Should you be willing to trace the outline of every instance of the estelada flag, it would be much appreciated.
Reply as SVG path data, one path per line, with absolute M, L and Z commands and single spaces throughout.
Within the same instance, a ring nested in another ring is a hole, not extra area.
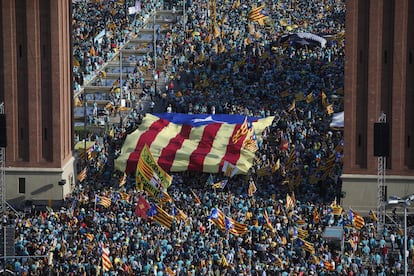
M 111 198 L 104 196 L 96 196 L 96 204 L 99 205 L 103 206 L 107 208 L 109 208 L 111 206 L 112 202 Z
M 300 244 L 303 250 L 307 251 L 312 254 L 314 254 L 315 250 L 313 243 L 311 243 L 303 239 L 299 238 Z
M 135 172 L 142 148 L 147 144 L 158 165 L 167 172 L 195 171 L 209 173 L 219 173 L 225 161 L 236 166 L 239 170 L 238 174 L 247 174 L 253 164 L 255 153 L 243 148 L 244 140 L 248 138 L 247 135 L 241 137 L 234 143 L 232 138 L 237 134 L 245 121 L 246 117 L 242 115 L 216 114 L 195 114 L 163 113 L 161 114 L 147 114 L 137 130 L 128 135 L 121 149 L 121 154 L 115 161 L 115 168 L 128 173 Z M 254 129 L 258 140 L 261 138 L 264 129 L 273 122 L 274 116 L 270 116 L 265 118 L 249 117 L 247 119 Z
M 152 218 L 152 220 L 167 228 L 171 228 L 172 222 L 174 219 L 174 217 L 169 214 L 159 206 L 155 204 L 152 204 L 148 212 L 147 216 Z
M 248 227 L 246 224 L 242 223 L 239 222 L 229 217 L 225 217 L 225 227 L 229 232 L 230 233 L 237 236 L 244 235 L 248 233 Z

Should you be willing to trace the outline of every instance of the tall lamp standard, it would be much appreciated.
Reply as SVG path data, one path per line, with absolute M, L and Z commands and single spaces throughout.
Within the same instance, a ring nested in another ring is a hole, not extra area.
M 87 127 L 87 102 L 86 95 L 84 92 L 83 97 L 84 95 L 84 157 L 85 165 L 86 167 L 87 157 Z
M 411 203 L 414 199 L 414 194 L 410 195 L 403 198 L 396 196 L 390 196 L 389 200 L 387 201 L 388 205 L 396 205 L 403 206 L 404 208 L 404 251 L 403 249 L 404 255 L 404 275 L 407 276 L 408 270 L 408 262 L 407 257 L 408 259 L 407 248 L 407 236 L 408 238 L 407 231 L 407 209 L 411 204 Z

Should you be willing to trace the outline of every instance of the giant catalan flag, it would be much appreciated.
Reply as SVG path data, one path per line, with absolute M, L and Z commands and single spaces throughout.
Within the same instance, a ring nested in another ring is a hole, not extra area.
M 241 115 L 212 114 L 192 114 L 164 113 L 162 114 L 147 114 L 136 131 L 128 135 L 121 150 L 121 154 L 115 161 L 116 169 L 129 173 L 135 171 L 142 150 L 146 144 L 157 163 L 167 172 L 196 171 L 210 173 L 219 173 L 225 161 L 237 166 L 239 174 L 246 174 L 252 165 L 255 153 L 243 147 L 245 139 L 250 139 L 249 135 L 250 131 L 245 131 L 246 117 Z M 264 118 L 248 117 L 248 126 L 253 128 L 258 139 L 265 128 L 271 124 L 274 116 Z M 240 136 L 241 132 L 245 135 Z

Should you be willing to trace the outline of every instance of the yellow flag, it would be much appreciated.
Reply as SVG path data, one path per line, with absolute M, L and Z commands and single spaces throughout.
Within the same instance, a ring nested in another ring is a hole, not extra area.
M 213 34 L 214 38 L 216 38 L 220 36 L 220 30 L 217 24 L 214 24 L 213 27 Z
M 322 105 L 326 107 L 327 106 L 330 104 L 328 103 L 326 94 L 322 91 L 321 94 Z
M 80 67 L 80 63 L 77 58 L 74 57 L 73 60 L 73 66 L 76 67 Z
M 230 265 L 229 264 L 225 256 L 224 255 L 223 253 L 222 255 L 221 262 L 222 266 L 226 267 Z
M 287 19 L 280 19 L 279 22 L 280 26 L 284 27 L 288 25 L 288 23 Z
M 282 91 L 280 95 L 282 96 L 280 97 L 284 97 L 282 98 L 287 97 L 291 94 L 290 93 L 289 90 L 284 90 L 286 91 Z
M 280 159 L 278 159 L 274 166 L 272 168 L 272 173 L 273 173 L 279 170 L 280 166 Z
M 74 107 L 82 107 L 83 105 L 83 104 L 77 96 L 75 99 L 74 105 L 76 106 Z
M 313 96 L 312 92 L 310 93 L 306 96 L 306 101 L 307 103 L 311 103 L 313 100 Z
M 232 7 L 233 9 L 237 9 L 240 5 L 240 0 L 236 0 L 233 4 Z
M 334 113 L 333 104 L 329 104 L 331 105 L 326 106 L 326 110 L 327 114 L 331 114 Z
M 296 105 L 296 101 L 295 98 L 290 106 L 289 105 L 288 112 L 294 111 L 293 110 L 295 109 Z
M 370 216 L 373 221 L 377 222 L 378 220 L 378 219 L 374 211 L 372 210 L 370 210 L 369 213 Z

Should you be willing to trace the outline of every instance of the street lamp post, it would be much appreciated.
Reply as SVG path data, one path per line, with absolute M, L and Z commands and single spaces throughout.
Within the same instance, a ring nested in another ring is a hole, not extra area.
M 403 250 L 404 264 L 404 275 L 407 276 L 408 270 L 408 262 L 407 257 L 408 259 L 407 248 L 407 236 L 408 238 L 407 231 L 407 207 L 411 205 L 411 201 L 413 201 L 414 199 L 414 193 L 413 195 L 407 196 L 403 198 L 401 198 L 397 196 L 390 196 L 389 200 L 388 201 L 388 205 L 399 205 L 404 207 L 404 246 Z
M 86 94 L 84 93 L 84 126 L 84 156 L 85 164 L 86 166 L 87 158 L 87 147 L 86 149 L 87 141 L 86 143 L 87 135 L 87 103 Z

